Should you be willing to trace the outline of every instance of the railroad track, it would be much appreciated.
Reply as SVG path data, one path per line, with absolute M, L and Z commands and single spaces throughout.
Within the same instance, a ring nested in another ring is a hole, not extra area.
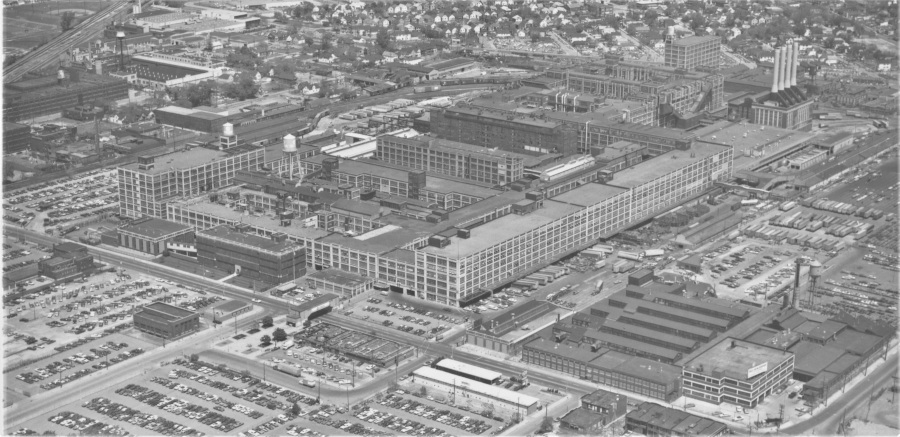
M 131 5 L 130 1 L 117 1 L 77 25 L 71 30 L 60 35 L 48 43 L 28 53 L 21 60 L 3 70 L 3 83 L 8 83 L 18 80 L 28 72 L 43 69 L 58 61 L 60 56 L 73 47 L 90 41 L 102 31 L 102 24 Z

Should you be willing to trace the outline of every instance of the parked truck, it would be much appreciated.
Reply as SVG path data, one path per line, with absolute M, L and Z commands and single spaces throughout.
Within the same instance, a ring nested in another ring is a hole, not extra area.
M 593 293 L 594 295 L 598 294 L 603 290 L 604 282 L 602 279 L 597 281 L 595 289 Z
M 619 251 L 617 254 L 618 258 L 636 261 L 641 261 L 643 257 L 643 254 L 634 252 Z
M 644 251 L 643 252 L 643 257 L 654 257 L 661 256 L 665 253 L 663 249 L 649 249 Z
M 316 386 L 316 381 L 306 378 L 300 378 L 298 382 L 302 385 L 312 388 Z
M 621 273 L 626 272 L 632 269 L 635 265 L 633 261 L 629 261 L 621 260 L 613 265 L 613 273 Z
M 279 371 L 283 372 L 293 376 L 302 376 L 302 370 L 289 365 L 275 365 L 274 368 Z

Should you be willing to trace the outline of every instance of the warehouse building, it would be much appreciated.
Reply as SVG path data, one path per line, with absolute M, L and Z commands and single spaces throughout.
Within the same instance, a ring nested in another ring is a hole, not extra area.
M 197 254 L 200 265 L 223 271 L 236 273 L 241 276 L 274 285 L 294 280 L 306 274 L 306 252 L 304 248 L 287 240 L 285 234 L 275 234 L 268 238 L 258 236 L 250 231 L 249 226 L 243 225 L 234 226 L 223 225 L 197 232 Z
M 689 436 L 706 437 L 713 437 L 728 434 L 729 430 L 725 424 L 705 418 L 693 415 L 678 409 L 665 407 L 661 405 L 649 402 L 644 402 L 626 415 L 625 430 L 646 436 L 665 437 Z
M 189 226 L 152 217 L 145 217 L 131 222 L 118 228 L 118 245 L 124 247 L 155 255 L 164 254 L 170 242 L 180 246 L 181 251 L 188 247 L 194 247 L 194 230 Z
M 747 408 L 754 408 L 778 389 L 786 385 L 793 375 L 794 369 L 794 353 L 733 338 L 726 338 L 721 342 L 685 363 L 683 369 L 683 395 L 716 404 L 724 402 Z
M 510 355 L 518 355 L 521 351 L 523 336 L 509 338 L 507 334 L 526 327 L 530 323 L 552 311 L 554 307 L 548 302 L 540 300 L 531 300 L 512 309 L 500 312 L 492 317 L 480 316 L 474 318 L 472 328 L 466 330 L 466 342 L 474 345 Z
M 352 298 L 373 289 L 374 279 L 365 277 L 338 269 L 328 269 L 324 270 L 317 270 L 309 274 L 306 279 L 309 289 L 324 293 L 332 293 L 338 296 L 343 300 Z
M 429 367 L 421 367 L 413 371 L 413 377 L 412 382 L 444 391 L 455 392 L 459 396 L 520 412 L 523 417 L 536 411 L 540 405 L 539 401 L 533 397 L 496 386 L 482 383 Z
M 143 307 L 138 311 L 134 313 L 133 319 L 135 328 L 146 333 L 169 340 L 174 339 L 198 331 L 200 327 L 200 317 L 199 313 L 188 310 L 161 302 L 155 302 Z

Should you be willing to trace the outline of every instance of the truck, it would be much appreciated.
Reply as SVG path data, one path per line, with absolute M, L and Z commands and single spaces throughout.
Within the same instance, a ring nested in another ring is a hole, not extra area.
M 746 199 L 748 200 L 743 200 L 739 203 L 743 206 L 746 206 L 755 205 L 759 203 L 759 200 L 757 199 Z
M 294 346 L 294 342 L 292 341 L 288 341 L 282 345 L 281 347 L 284 351 L 285 350 L 289 349 Z
M 626 272 L 630 270 L 635 266 L 634 262 L 630 261 L 620 260 L 613 265 L 613 273 L 621 273 Z
M 594 267 L 595 269 L 599 269 L 605 267 L 606 265 L 606 261 L 604 260 L 600 260 L 596 262 L 595 261 Z
M 654 257 L 661 256 L 665 253 L 663 249 L 649 249 L 644 251 L 643 252 L 643 257 Z
M 597 294 L 601 292 L 603 289 L 604 282 L 602 279 L 597 281 L 594 293 L 592 294 Z
M 594 250 L 600 252 L 606 253 L 608 254 L 614 252 L 614 247 L 610 245 L 606 245 L 598 244 L 591 247 L 591 250 Z
M 275 369 L 284 373 L 294 376 L 302 376 L 302 370 L 289 365 L 279 364 L 274 366 Z
M 641 261 L 643 257 L 643 254 L 634 252 L 619 251 L 617 254 L 618 258 L 636 261 Z
M 316 381 L 306 378 L 302 378 L 297 381 L 302 385 L 303 385 L 307 387 L 314 388 L 316 385 Z

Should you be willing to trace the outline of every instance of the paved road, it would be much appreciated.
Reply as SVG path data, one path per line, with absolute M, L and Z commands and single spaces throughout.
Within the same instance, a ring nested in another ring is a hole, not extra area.
M 836 401 L 817 411 L 813 417 L 795 425 L 790 426 L 781 430 L 779 434 L 788 435 L 836 435 L 838 426 L 842 415 L 845 409 L 847 410 L 847 417 L 851 416 L 853 411 L 867 404 L 866 398 L 870 395 L 873 385 L 876 389 L 891 385 L 891 378 L 896 374 L 898 366 L 898 354 L 890 354 L 887 361 L 866 377 Z

